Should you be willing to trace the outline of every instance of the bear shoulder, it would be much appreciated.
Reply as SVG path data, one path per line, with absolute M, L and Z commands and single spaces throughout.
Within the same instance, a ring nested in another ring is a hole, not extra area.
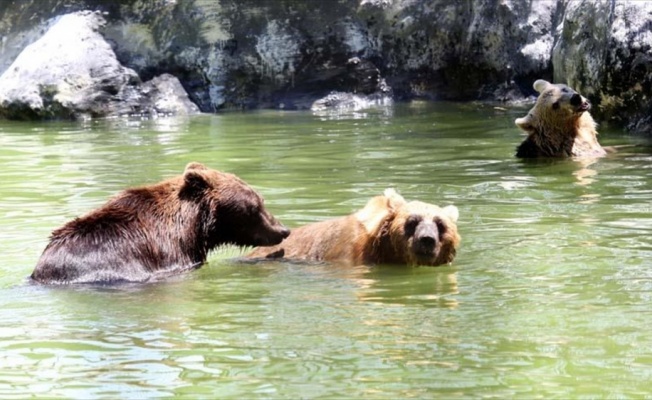
M 207 252 L 220 245 L 228 243 L 243 246 L 270 245 L 279 244 L 290 232 L 266 210 L 262 197 L 244 182 L 234 175 L 211 169 L 199 163 L 189 163 L 182 175 L 151 185 L 123 190 L 102 206 L 55 229 L 31 276 L 33 280 L 43 283 L 82 283 L 126 281 L 139 282 L 171 275 L 196 268 L 206 261 Z
M 520 158 L 535 158 L 540 156 L 539 148 L 531 137 L 527 137 L 519 146 L 517 146 L 516 156 Z

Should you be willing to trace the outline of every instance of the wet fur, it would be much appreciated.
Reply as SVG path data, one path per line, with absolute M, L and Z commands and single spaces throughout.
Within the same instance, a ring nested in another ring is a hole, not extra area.
M 268 247 L 259 247 L 246 256 L 250 258 L 272 258 L 283 257 L 289 260 L 296 260 L 334 262 L 352 265 L 377 264 L 442 265 L 453 261 L 461 239 L 457 231 L 456 223 L 458 216 L 457 208 L 450 206 L 443 208 L 417 201 L 407 202 L 393 190 L 387 189 L 384 195 L 372 198 L 365 207 L 354 214 L 311 224 L 293 229 L 289 237 L 279 245 Z M 425 219 L 439 218 L 445 227 L 439 238 L 436 254 L 425 259 L 414 254 L 410 239 L 404 231 L 405 223 L 408 217 L 416 214 Z
M 526 116 L 515 120 L 517 126 L 528 133 L 528 137 L 517 147 L 516 157 L 524 158 L 553 157 L 598 157 L 606 155 L 606 151 L 598 142 L 597 137 L 596 124 L 588 111 L 590 105 L 586 99 L 567 86 L 560 84 L 552 84 L 543 80 L 537 80 L 534 84 L 535 90 L 540 93 L 535 105 Z M 574 95 L 579 96 L 582 107 L 571 104 L 571 100 Z
M 206 261 L 207 252 L 221 244 L 230 243 L 238 245 L 261 245 L 278 243 L 290 233 L 264 209 L 262 198 L 245 183 L 234 175 L 209 169 L 198 163 L 190 163 L 183 174 L 157 184 L 125 190 L 99 208 L 69 222 L 54 231 L 31 276 L 34 281 L 45 283 L 87 283 L 142 282 L 174 275 L 197 268 Z

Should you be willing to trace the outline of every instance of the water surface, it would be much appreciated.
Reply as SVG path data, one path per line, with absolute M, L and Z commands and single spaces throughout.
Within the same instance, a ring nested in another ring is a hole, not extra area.
M 647 141 L 603 127 L 601 143 L 639 145 L 591 163 L 566 160 L 523 162 L 512 156 L 522 137 L 512 122 L 525 110 L 507 110 L 479 104 L 414 103 L 385 110 L 339 115 L 267 111 L 173 119 L 32 124 L 0 121 L 0 356 L 0 397 L 125 398 L 185 397 L 256 398 L 635 398 L 648 397 L 652 372 L 652 153 Z M 227 247 L 212 253 L 202 270 L 165 282 L 144 285 L 52 287 L 31 285 L 26 280 L 54 228 L 93 208 L 126 187 L 155 182 L 180 173 L 190 160 L 239 175 L 265 197 L 267 207 L 289 227 L 351 213 L 388 187 L 394 187 L 406 198 L 459 207 L 462 245 L 453 265 L 440 267 L 364 266 L 353 268 L 273 262 L 253 265 L 237 261 L 242 250 Z

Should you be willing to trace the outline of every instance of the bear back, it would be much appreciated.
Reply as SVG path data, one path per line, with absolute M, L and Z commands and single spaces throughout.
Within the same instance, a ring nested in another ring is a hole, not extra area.
M 171 178 L 156 184 L 124 190 L 100 207 L 63 225 L 54 231 L 31 276 L 34 281 L 45 283 L 84 283 L 141 282 L 166 277 L 196 268 L 206 261 L 207 253 L 219 245 L 229 243 L 243 246 L 276 244 L 289 235 L 289 231 L 265 209 L 262 197 L 235 175 L 214 170 L 194 161 L 186 166 L 183 175 Z

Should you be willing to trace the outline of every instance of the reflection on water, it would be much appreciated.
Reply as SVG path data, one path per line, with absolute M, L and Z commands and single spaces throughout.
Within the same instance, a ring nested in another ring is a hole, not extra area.
M 378 111 L 315 115 L 308 112 L 265 111 L 173 119 L 30 124 L 7 122 L 0 123 L 0 208 L 5 212 L 0 222 L 0 397 L 122 398 L 176 396 L 194 398 L 258 397 L 309 398 L 501 397 L 508 398 L 646 397 L 652 375 L 652 314 L 648 311 L 652 295 L 652 167 L 652 155 L 646 141 L 611 131 L 600 132 L 602 144 L 640 144 L 598 160 L 516 160 L 512 153 L 522 138 L 512 122 L 521 112 L 470 104 L 458 105 L 419 102 Z M 179 173 L 191 159 L 237 174 L 261 192 L 269 209 L 290 227 L 350 213 L 390 186 L 406 197 L 442 205 L 455 204 L 460 210 L 459 230 L 464 238 L 454 265 L 439 267 L 362 266 L 353 268 L 275 262 L 249 263 L 238 260 L 244 249 L 224 248 L 212 254 L 207 265 L 191 274 L 154 285 L 42 287 L 26 281 L 53 228 L 99 205 L 125 187 L 154 182 Z

